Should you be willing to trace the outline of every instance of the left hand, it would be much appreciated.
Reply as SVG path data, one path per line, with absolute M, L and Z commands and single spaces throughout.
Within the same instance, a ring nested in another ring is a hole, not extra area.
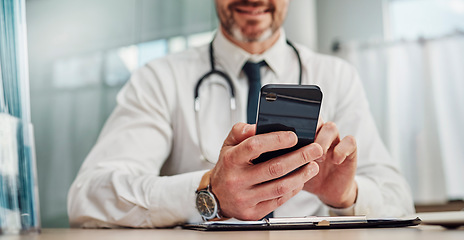
M 318 196 L 323 203 L 332 207 L 339 208 L 346 208 L 351 206 L 355 203 L 357 196 L 357 185 L 354 179 L 356 171 L 357 161 L 357 147 L 355 138 L 352 136 L 347 136 L 340 140 L 339 132 L 335 123 L 331 122 L 323 123 L 322 119 L 319 118 L 317 135 L 314 142 L 322 147 L 323 151 L 323 156 L 316 160 L 319 165 L 319 173 L 313 178 L 306 182 L 303 189 Z

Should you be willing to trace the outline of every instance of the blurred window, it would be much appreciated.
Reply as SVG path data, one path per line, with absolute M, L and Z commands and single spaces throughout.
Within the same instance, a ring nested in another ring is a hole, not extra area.
M 206 32 L 197 33 L 184 36 L 177 36 L 166 39 L 161 39 L 137 44 L 84 55 L 61 59 L 57 60 L 54 64 L 53 69 L 53 73 L 54 87 L 71 89 L 76 88 L 94 87 L 99 85 L 102 71 L 104 75 L 103 78 L 106 85 L 110 87 L 119 87 L 126 83 L 133 71 L 154 59 L 162 57 L 168 54 L 182 51 L 190 47 L 196 47 L 207 44 L 212 40 L 215 31 L 208 31 Z
M 391 34 L 392 39 L 408 39 L 422 37 L 427 38 L 440 36 L 459 31 L 464 31 L 464 0 L 389 0 L 388 11 Z
M 212 41 L 214 32 L 201 32 L 203 33 L 192 34 L 187 37 L 187 39 L 188 47 L 196 47 L 207 44 L 211 41 Z

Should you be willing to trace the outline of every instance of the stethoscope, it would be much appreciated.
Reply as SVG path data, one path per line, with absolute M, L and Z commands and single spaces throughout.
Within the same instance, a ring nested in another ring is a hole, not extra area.
M 233 112 L 236 108 L 235 87 L 229 75 L 222 71 L 216 69 L 215 64 L 214 56 L 213 41 L 211 41 L 209 45 L 209 54 L 210 66 L 211 70 L 205 74 L 197 81 L 194 92 L 194 104 L 196 127 L 198 140 L 201 153 L 205 161 L 215 164 L 215 162 L 210 159 L 206 156 L 206 152 L 203 147 L 200 134 L 199 114 L 200 108 L 201 110 L 199 95 L 200 88 L 204 81 L 213 75 L 217 75 L 224 79 L 227 84 L 226 88 L 229 90 L 230 98 L 230 111 Z M 286 42 L 294 51 L 298 61 L 299 69 L 299 85 L 303 84 L 302 83 L 302 63 L 300 55 L 298 51 L 294 45 L 287 39 Z

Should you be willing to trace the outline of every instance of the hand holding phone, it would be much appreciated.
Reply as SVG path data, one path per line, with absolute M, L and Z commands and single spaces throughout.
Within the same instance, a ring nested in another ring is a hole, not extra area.
M 261 134 L 278 131 L 291 131 L 295 132 L 298 138 L 298 143 L 293 147 L 265 153 L 261 154 L 258 158 L 252 160 L 252 163 L 257 164 L 293 151 L 314 142 L 322 99 L 322 93 L 319 87 L 315 85 L 299 85 L 277 84 L 270 84 L 262 87 L 259 103 L 256 134 Z

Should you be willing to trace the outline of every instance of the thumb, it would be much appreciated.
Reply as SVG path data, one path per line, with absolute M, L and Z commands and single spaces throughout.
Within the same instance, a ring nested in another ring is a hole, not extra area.
M 224 146 L 234 146 L 240 143 L 246 139 L 250 137 L 255 135 L 256 131 L 256 124 L 236 123 L 232 128 L 224 142 Z

